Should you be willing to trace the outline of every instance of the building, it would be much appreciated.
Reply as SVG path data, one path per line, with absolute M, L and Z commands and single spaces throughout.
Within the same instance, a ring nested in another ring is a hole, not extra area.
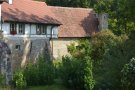
M 78 8 L 66 7 L 48 6 L 50 10 L 54 13 L 57 19 L 58 20 L 63 24 L 58 27 L 59 31 L 58 29 L 58 36 L 57 40 L 56 38 L 51 39 L 51 44 L 53 56 L 55 58 L 62 59 L 60 58 L 64 55 L 68 55 L 69 54 L 67 50 L 67 45 L 70 45 L 71 43 L 83 38 L 91 38 L 91 35 L 102 30 L 104 30 L 108 29 L 108 14 L 106 13 L 97 14 L 94 10 L 95 9 L 89 8 Z
M 2 65 L 6 66 L 6 69 L 10 69 L 7 67 L 11 66 L 11 72 L 15 69 L 20 66 L 24 66 L 27 62 L 31 61 L 35 61 L 41 52 L 45 55 L 53 55 L 54 59 L 62 56 L 68 54 L 66 45 L 67 46 L 72 42 L 80 39 L 81 38 L 90 38 L 92 34 L 97 32 L 102 29 L 106 29 L 107 27 L 107 16 L 108 15 L 104 14 L 99 15 L 99 20 L 93 9 L 77 8 L 59 7 L 51 6 L 47 6 L 45 2 L 40 2 L 32 0 L 8 0 L 9 4 L 5 2 L 3 3 L 2 4 L 0 16 L 1 17 L 0 22 L 0 27 L 3 32 L 3 36 L 2 43 L 0 43 L 0 44 L 3 48 L 7 48 L 8 46 L 8 49 L 0 49 L 6 51 L 4 52 L 8 54 L 7 57 L 1 55 L 7 55 L 3 53 L 2 52 L 0 57 L 2 62 L 1 63 L 1 67 L 3 67 Z M 1 68 L 1 72 L 4 71 L 5 68 Z M 10 63 L 12 65 L 9 65 L 9 61 Z M 104 22 L 102 23 L 99 22 Z
M 61 56 L 66 55 L 68 54 L 67 49 L 67 45 L 68 45 L 72 42 L 73 42 L 82 38 L 90 38 L 93 32 L 94 33 L 95 33 L 99 31 L 98 26 L 98 20 L 96 16 L 95 18 L 95 11 L 93 9 L 79 8 L 59 7 L 49 6 L 49 7 L 53 13 L 54 13 L 58 20 L 63 24 L 59 26 L 59 28 L 58 39 L 53 39 L 53 56 L 56 58 L 63 57 Z

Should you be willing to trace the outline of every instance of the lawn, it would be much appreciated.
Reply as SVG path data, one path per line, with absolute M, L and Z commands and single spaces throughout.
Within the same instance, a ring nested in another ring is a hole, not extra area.
M 69 90 L 67 89 L 63 86 L 62 85 L 58 85 L 54 84 L 55 85 L 45 86 L 39 86 L 35 87 L 37 86 L 33 87 L 31 87 L 27 90 Z
M 67 89 L 63 86 L 62 85 L 52 84 L 54 85 L 46 86 L 36 86 L 30 87 L 26 90 L 69 90 Z M 18 90 L 16 89 L 4 88 L 0 88 L 0 90 Z

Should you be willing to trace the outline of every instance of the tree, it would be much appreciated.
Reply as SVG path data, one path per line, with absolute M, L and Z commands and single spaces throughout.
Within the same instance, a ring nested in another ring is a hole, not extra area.
M 133 57 L 130 62 L 127 64 L 125 64 L 121 72 L 122 74 L 122 78 L 121 79 L 122 85 L 124 90 L 134 90 L 135 86 L 135 82 L 134 84 L 135 80 L 135 60 Z
M 108 30 L 97 33 L 93 36 L 91 42 L 93 50 L 92 51 L 92 58 L 94 61 L 94 67 L 93 72 L 94 70 L 94 75 L 96 82 L 96 87 L 94 87 L 100 89 L 98 88 L 107 89 L 107 88 L 114 89 L 122 89 L 121 87 L 121 83 L 120 81 L 121 75 L 120 73 L 124 65 L 129 62 L 130 59 L 134 56 L 135 48 L 135 39 L 130 38 L 126 35 L 123 35 L 119 36 L 115 35 L 110 31 L 106 31 Z
M 94 7 L 96 11 L 96 12 L 100 13 L 105 12 L 109 14 L 109 29 L 111 29 L 115 34 L 119 35 L 125 33 L 129 34 L 131 30 L 135 30 L 135 17 L 134 15 L 135 13 L 133 9 L 135 6 L 134 0 L 98 0 L 98 1 L 94 6 Z
M 63 57 L 62 62 L 62 67 L 60 67 L 61 72 L 59 73 L 63 74 L 61 76 L 63 81 L 65 82 L 66 86 L 70 87 L 75 90 L 92 90 L 94 88 L 95 82 L 94 78 L 93 77 L 93 60 L 91 58 L 91 49 L 92 51 L 91 47 L 90 42 L 89 40 L 80 40 L 78 44 L 79 45 L 72 44 L 68 46 L 69 54 L 70 52 L 71 56 L 70 58 L 69 56 Z

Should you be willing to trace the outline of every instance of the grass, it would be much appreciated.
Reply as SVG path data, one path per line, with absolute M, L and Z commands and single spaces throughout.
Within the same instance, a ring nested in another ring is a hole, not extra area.
M 54 85 L 46 86 L 39 86 L 31 87 L 27 90 L 69 90 L 64 87 L 65 86 L 55 84 Z
M 67 89 L 63 86 L 62 85 L 52 84 L 54 85 L 44 86 L 34 86 L 30 87 L 27 89 L 25 90 L 69 90 Z M 4 88 L 0 88 L 0 90 L 18 90 L 16 89 Z
M 0 90 L 11 90 L 11 89 L 7 87 L 8 88 L 1 88 L 0 86 Z

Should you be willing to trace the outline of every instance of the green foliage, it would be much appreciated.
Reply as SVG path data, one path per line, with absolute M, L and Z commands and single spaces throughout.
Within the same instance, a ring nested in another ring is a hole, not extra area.
M 133 0 L 37 0 L 40 1 L 45 1 L 47 4 L 55 6 L 73 7 L 77 7 L 90 8 L 94 8 L 97 13 L 108 13 L 109 17 L 109 29 L 111 29 L 114 33 L 118 35 L 125 34 L 125 33 L 129 34 L 131 30 L 135 30 L 135 9 L 134 11 L 135 5 L 135 1 Z
M 6 82 L 4 75 L 0 74 L 0 87 L 4 87 L 6 83 L 5 80 Z
M 60 67 L 60 78 L 62 79 L 65 86 L 73 89 L 84 89 L 84 84 L 83 77 L 84 75 L 83 66 L 80 62 L 80 60 L 75 59 L 77 58 L 66 57 L 68 56 L 62 58 L 62 63 Z
M 61 85 L 53 84 L 54 85 L 41 86 L 37 86 L 31 87 L 27 90 L 68 90 L 68 89 Z
M 49 61 L 45 60 L 44 58 L 40 56 L 35 64 L 29 64 L 25 69 L 24 73 L 28 87 L 29 86 L 44 85 L 48 85 L 53 83 L 54 79 L 54 68 L 53 64 Z
M 47 4 L 55 6 L 59 6 L 70 7 L 82 7 L 86 8 L 87 6 L 87 8 L 93 5 L 93 2 L 96 0 L 37 0 L 40 1 L 45 1 Z
M 24 89 L 26 86 L 26 82 L 27 84 L 27 86 L 31 86 L 44 85 L 49 85 L 53 83 L 54 79 L 54 67 L 52 63 L 50 62 L 52 61 L 44 60 L 46 59 L 40 56 L 39 57 L 36 63 L 30 63 L 24 68 L 20 69 L 16 71 L 15 72 L 13 76 L 13 82 L 12 82 L 14 86 L 15 87 L 20 90 L 20 89 Z
M 91 58 L 87 56 L 87 57 L 84 58 L 84 63 L 85 61 L 84 66 L 84 77 L 85 89 L 88 90 L 93 90 L 95 84 L 95 80 L 93 78 L 93 73 L 92 68 L 93 70 L 93 64 Z
M 110 30 L 104 30 L 106 31 L 102 31 L 98 33 L 96 33 L 96 34 L 92 36 L 91 42 L 92 46 L 92 59 L 96 60 L 97 61 L 102 60 L 104 56 L 104 55 L 109 49 L 110 48 L 116 45 L 116 38 L 117 36 L 113 34 Z
M 113 32 L 107 31 L 102 31 L 93 36 L 91 42 L 93 50 L 92 51 L 92 58 L 94 61 L 94 77 L 96 81 L 96 87 L 94 88 L 100 88 L 105 89 L 109 88 L 110 89 L 121 89 L 121 84 L 120 79 L 121 77 L 120 72 L 125 64 L 134 56 L 135 48 L 135 40 L 133 39 L 128 38 L 128 36 L 126 35 L 117 36 L 112 33 Z
M 78 58 L 82 58 L 82 60 L 85 56 L 89 56 L 90 58 L 91 52 L 91 45 L 89 40 L 86 39 L 82 39 L 77 42 L 78 44 L 79 45 L 75 45 L 75 43 L 71 43 L 71 44 L 67 46 L 68 50 L 69 53 L 74 57 Z
M 121 72 L 122 74 L 122 78 L 121 79 L 122 85 L 124 89 L 125 90 L 134 90 L 135 86 L 135 82 L 134 84 L 135 80 L 135 60 L 133 57 L 130 62 L 127 64 L 125 64 Z
M 100 0 L 97 2 L 98 3 L 94 5 L 94 7 L 96 11 L 96 12 L 101 13 L 103 13 L 104 12 L 109 14 L 109 29 L 111 29 L 115 34 L 120 35 L 124 33 L 125 33 L 129 34 L 131 30 L 135 30 L 135 17 L 134 15 L 135 13 L 133 9 L 135 6 L 134 0 Z
M 61 77 L 63 81 L 66 86 L 71 88 L 75 90 L 91 90 L 93 89 L 95 84 L 95 79 L 94 81 L 93 76 L 92 72 L 93 74 L 92 68 L 93 70 L 93 64 L 92 66 L 93 61 L 92 61 L 90 56 L 91 54 L 91 48 L 90 41 L 88 40 L 80 40 L 79 42 L 78 40 L 78 45 L 75 45 L 73 42 L 72 44 L 68 46 L 68 51 L 70 52 L 71 56 L 72 57 L 67 56 L 62 58 L 62 66 L 61 64 L 60 69 Z
M 20 69 L 14 73 L 13 77 L 13 81 L 15 85 L 15 87 L 19 90 L 24 89 L 26 86 L 26 80 L 25 79 L 23 70 Z

